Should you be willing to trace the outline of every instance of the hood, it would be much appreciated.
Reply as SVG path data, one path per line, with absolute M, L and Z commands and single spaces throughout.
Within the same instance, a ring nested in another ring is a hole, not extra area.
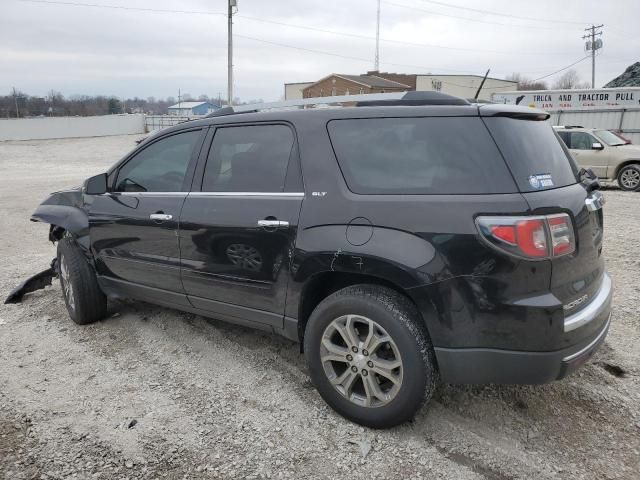
M 616 146 L 611 148 L 615 148 L 617 152 L 618 151 L 624 152 L 630 155 L 637 156 L 635 157 L 640 158 L 640 145 L 626 144 L 624 145 Z

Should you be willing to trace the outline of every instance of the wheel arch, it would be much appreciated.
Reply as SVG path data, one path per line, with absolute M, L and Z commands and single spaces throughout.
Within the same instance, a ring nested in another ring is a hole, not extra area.
M 629 159 L 625 160 L 619 164 L 616 168 L 615 173 L 612 178 L 616 180 L 621 170 L 625 167 L 634 164 L 636 164 L 640 166 L 640 158 L 636 159 Z
M 436 312 L 430 301 L 420 301 L 426 299 L 416 299 L 410 289 L 404 288 L 398 283 L 375 275 L 357 272 L 339 271 L 329 271 L 317 272 L 305 282 L 300 295 L 297 316 L 297 331 L 301 352 L 304 344 L 304 335 L 307 323 L 311 314 L 320 302 L 336 291 L 349 286 L 361 284 L 375 285 L 389 288 L 406 297 L 417 309 L 421 322 L 429 334 L 428 317 Z

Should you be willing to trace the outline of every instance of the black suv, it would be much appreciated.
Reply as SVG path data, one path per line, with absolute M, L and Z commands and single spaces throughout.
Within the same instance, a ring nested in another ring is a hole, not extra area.
M 387 427 L 409 420 L 433 392 L 438 378 L 447 383 L 543 383 L 561 378 L 585 362 L 604 340 L 609 326 L 612 286 L 602 258 L 603 200 L 596 181 L 579 169 L 549 123 L 545 112 L 525 107 L 474 104 L 447 95 L 406 96 L 402 99 L 362 102 L 346 108 L 276 110 L 247 113 L 232 112 L 171 127 L 147 138 L 106 173 L 88 179 L 82 188 L 52 194 L 36 211 L 31 220 L 51 223 L 50 240 L 58 242 L 57 268 L 70 317 L 79 325 L 95 321 L 107 314 L 107 297 L 128 297 L 278 333 L 301 343 L 312 379 L 321 395 L 339 414 L 366 426 Z

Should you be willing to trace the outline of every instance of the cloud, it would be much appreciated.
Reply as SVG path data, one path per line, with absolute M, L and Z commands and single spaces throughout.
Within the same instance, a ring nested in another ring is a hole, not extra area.
M 139 8 L 213 12 L 209 14 L 171 13 L 4 0 L 0 29 L 0 94 L 14 86 L 30 94 L 42 95 L 52 88 L 67 94 L 104 94 L 122 96 L 177 96 L 178 89 L 197 95 L 226 96 L 226 0 L 190 0 L 179 2 L 164 0 L 66 0 L 70 2 Z M 484 73 L 488 67 L 498 77 L 518 71 L 534 79 L 570 64 L 584 55 L 583 20 L 605 23 L 604 46 L 597 60 L 597 84 L 604 84 L 638 59 L 639 38 L 635 33 L 635 20 L 640 14 L 640 3 L 632 0 L 616 1 L 616 8 L 602 8 L 602 3 L 594 0 L 539 0 L 532 8 L 504 0 L 487 0 L 480 5 L 469 0 L 442 0 L 456 5 L 542 19 L 546 21 L 522 20 L 451 8 L 424 0 L 391 0 L 382 2 L 381 49 L 381 68 L 386 71 L 421 73 Z M 363 73 L 373 65 L 376 0 L 239 0 L 239 12 L 234 18 L 235 93 L 243 99 L 262 98 L 275 101 L 282 96 L 284 82 L 316 80 L 332 72 Z M 575 66 L 583 81 L 590 79 L 590 61 Z M 340 35 L 320 31 L 325 30 L 350 34 Z

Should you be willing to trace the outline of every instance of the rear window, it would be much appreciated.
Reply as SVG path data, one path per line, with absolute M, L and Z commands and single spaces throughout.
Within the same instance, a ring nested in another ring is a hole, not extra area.
M 538 121 L 500 117 L 484 118 L 486 124 L 503 154 L 520 190 L 524 192 L 543 190 L 565 186 L 577 183 L 577 176 L 578 168 L 565 146 L 553 130 L 548 121 Z
M 511 193 L 517 190 L 512 178 L 493 140 L 479 117 L 433 117 L 429 118 L 386 118 L 333 120 L 328 123 L 329 134 L 340 167 L 350 190 L 359 194 L 474 194 Z

